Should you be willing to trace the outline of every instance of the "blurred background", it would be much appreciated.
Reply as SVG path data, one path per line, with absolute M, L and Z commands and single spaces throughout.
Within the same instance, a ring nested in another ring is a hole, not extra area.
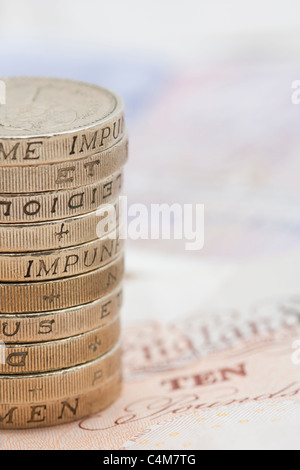
M 205 248 L 200 252 L 185 252 L 183 242 L 163 242 L 147 241 L 129 242 L 128 261 L 133 279 L 142 272 L 140 302 L 135 285 L 128 316 L 139 317 L 141 307 L 159 316 L 166 305 L 173 312 L 181 312 L 186 300 L 181 293 L 183 284 L 187 295 L 196 299 L 189 309 L 208 298 L 240 263 L 268 256 L 276 256 L 297 247 L 300 233 L 299 196 L 300 107 L 292 103 L 292 82 L 300 79 L 299 50 L 300 6 L 296 0 L 253 0 L 247 3 L 236 0 L 125 0 L 53 0 L 49 2 L 37 0 L 0 0 L 1 75 L 44 75 L 85 80 L 103 85 L 117 91 L 125 100 L 131 143 L 131 154 L 126 173 L 126 190 L 131 202 L 147 203 L 162 202 L 205 203 Z

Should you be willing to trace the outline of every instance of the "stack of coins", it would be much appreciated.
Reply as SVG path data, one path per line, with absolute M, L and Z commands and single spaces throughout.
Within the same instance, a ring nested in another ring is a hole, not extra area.
M 50 79 L 11 78 L 2 80 L 6 87 L 6 104 L 0 106 L 0 337 L 1 341 L 0 386 L 0 428 L 26 428 L 53 425 L 73 421 L 104 409 L 119 396 L 121 385 L 120 344 L 120 309 L 122 300 L 123 252 L 118 213 L 118 202 L 122 184 L 123 168 L 128 156 L 128 141 L 124 123 L 124 113 L 122 101 L 112 93 L 96 86 L 64 80 Z

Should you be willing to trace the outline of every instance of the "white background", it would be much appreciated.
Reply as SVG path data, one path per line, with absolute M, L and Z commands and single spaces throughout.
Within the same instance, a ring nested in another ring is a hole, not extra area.
M 134 50 L 151 51 L 178 60 L 212 57 L 214 52 L 240 50 L 247 54 L 252 55 L 254 49 L 264 50 L 275 49 L 277 55 L 296 53 L 298 33 L 300 24 L 299 5 L 298 0 L 254 0 L 250 1 L 230 0 L 113 0 L 106 1 L 99 0 L 0 0 L 0 30 L 2 50 L 7 49 L 28 55 L 44 47 L 45 53 L 58 55 L 71 54 L 89 54 L 98 49 L 128 48 Z M 245 46 L 248 42 L 249 47 L 245 52 Z

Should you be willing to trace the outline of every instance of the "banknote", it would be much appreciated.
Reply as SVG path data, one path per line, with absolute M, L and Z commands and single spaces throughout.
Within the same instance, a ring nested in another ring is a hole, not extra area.
M 164 449 L 285 448 L 299 446 L 295 437 L 297 409 L 300 395 L 300 298 L 297 285 L 297 267 L 300 261 L 300 252 L 291 254 L 244 264 L 227 270 L 222 282 L 218 279 L 214 287 L 208 286 L 206 299 L 199 302 L 197 312 L 192 300 L 192 311 L 182 310 L 181 319 L 177 313 L 173 319 L 168 315 L 154 321 L 142 312 L 143 294 L 149 292 L 149 285 L 144 286 L 144 292 L 137 280 L 145 275 L 142 266 L 143 262 L 138 252 L 135 268 L 129 264 L 125 289 L 127 296 L 124 309 L 123 346 L 124 385 L 121 398 L 106 411 L 71 424 L 45 429 L 17 431 L 0 431 L 0 449 Z M 140 311 L 140 320 L 127 314 L 133 303 Z M 160 277 L 151 282 L 153 296 L 159 292 Z M 135 297 L 133 290 L 135 285 L 141 293 L 141 299 Z M 188 281 L 183 275 L 181 283 L 183 293 Z M 162 273 L 166 259 L 160 257 Z M 189 300 L 187 295 L 185 304 L 188 310 Z M 215 264 L 214 268 L 216 273 L 220 266 Z M 181 262 L 177 259 L 179 271 Z

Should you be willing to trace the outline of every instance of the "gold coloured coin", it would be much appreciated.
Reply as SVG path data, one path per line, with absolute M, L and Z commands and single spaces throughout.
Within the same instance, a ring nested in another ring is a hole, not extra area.
M 123 255 L 115 261 L 104 267 L 86 274 L 74 277 L 52 281 L 29 283 L 0 283 L 0 313 L 15 314 L 20 313 L 43 312 L 61 310 L 85 304 L 92 302 L 109 294 L 119 285 L 122 280 L 124 271 L 124 260 Z
M 111 262 L 122 252 L 124 245 L 124 240 L 120 240 L 119 235 L 119 230 L 111 233 L 103 239 L 99 239 L 89 243 L 61 250 L 26 253 L 0 253 L 0 282 L 26 282 L 59 279 L 79 275 L 102 267 Z
M 15 253 L 22 252 L 44 251 L 46 246 L 48 251 L 61 249 L 87 243 L 97 239 L 97 228 L 102 219 L 98 214 L 97 210 L 83 215 L 60 220 L 41 223 L 21 224 L 0 224 L 0 252 L 6 253 L 11 252 Z M 108 212 L 104 213 L 105 221 L 109 222 L 115 229 L 119 224 L 120 214 L 119 199 L 110 203 L 114 210 L 116 220 L 111 220 L 108 216 Z
M 120 334 L 120 320 L 117 316 L 112 322 L 98 329 L 76 336 L 56 341 L 15 345 L 11 345 L 5 344 L 0 347 L 0 354 L 2 360 L 0 362 L 0 374 L 19 374 L 40 373 L 61 370 L 92 361 L 102 356 L 110 350 L 117 344 Z
M 49 78 L 1 78 L 6 87 L 6 105 L 0 107 L 0 165 L 27 165 L 58 162 L 77 159 L 106 150 L 122 139 L 124 132 L 124 109 L 122 100 L 111 92 L 100 87 L 74 81 Z
M 71 190 L 66 190 L 54 192 L 32 194 L 20 195 L 0 195 L 0 223 L 19 223 L 40 222 L 52 220 L 63 219 L 84 214 L 98 209 L 101 204 L 108 204 L 115 200 L 120 194 L 122 187 L 122 172 L 118 172 L 101 181 L 94 184 Z
M 63 397 L 58 400 L 52 401 L 43 401 L 38 403 L 10 404 L 0 404 L 0 429 L 26 429 L 58 425 L 67 423 L 81 419 L 102 411 L 115 401 L 119 397 L 122 387 L 122 375 L 119 373 L 105 382 L 99 387 L 94 390 L 81 394 Z
M 60 310 L 52 312 L 12 315 L 6 315 L 0 314 L 0 340 L 7 344 L 32 343 L 46 341 L 53 341 L 79 335 L 104 326 L 108 323 L 114 320 L 119 313 L 122 305 L 122 288 L 118 287 L 114 292 L 103 298 L 88 304 L 64 310 Z
M 24 375 L 2 375 L 0 378 L 0 404 L 8 404 L 12 405 L 55 401 L 67 396 L 72 396 L 96 390 L 110 378 L 116 374 L 121 372 L 121 347 L 118 343 L 109 353 L 94 361 L 75 367 L 54 372 L 40 374 Z
M 108 177 L 119 170 L 124 166 L 128 158 L 128 139 L 126 135 L 119 143 L 104 152 L 72 161 L 39 165 L 15 166 L 0 166 L 0 194 L 29 193 L 36 193 L 78 188 L 84 186 L 91 185 Z

